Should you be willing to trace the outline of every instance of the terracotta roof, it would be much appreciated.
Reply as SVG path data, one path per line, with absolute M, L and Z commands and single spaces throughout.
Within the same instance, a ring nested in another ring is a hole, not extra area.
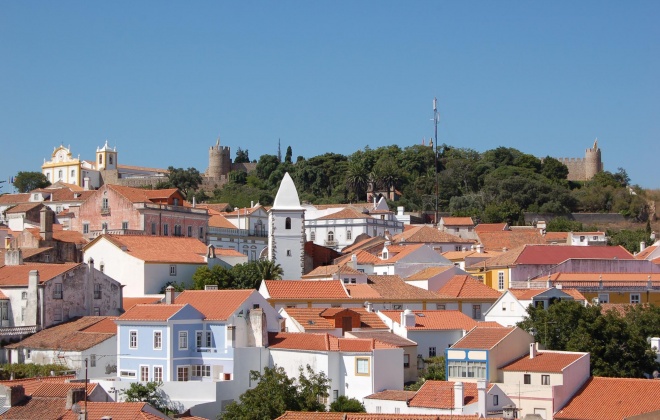
M 413 310 L 411 311 L 415 316 L 415 326 L 406 328 L 409 330 L 463 330 L 468 331 L 477 326 L 477 322 L 468 316 L 457 310 Z M 395 322 L 400 323 L 402 311 L 384 310 L 380 312 Z
M 31 394 L 35 398 L 39 397 L 46 398 L 66 398 L 70 389 L 84 389 L 85 387 L 83 383 L 74 383 L 44 382 Z M 87 383 L 87 393 L 88 395 L 99 385 L 95 383 Z
M 533 230 L 499 231 L 476 231 L 480 241 L 484 246 L 486 250 L 502 250 L 505 248 L 509 250 L 527 244 L 545 244 L 545 238 L 535 229 Z
M 475 226 L 475 231 L 479 233 L 484 232 L 500 231 L 504 231 L 507 227 L 507 223 L 479 223 L 479 224 Z
M 324 276 L 331 276 L 336 273 L 341 274 L 365 274 L 358 271 L 347 264 L 334 264 L 332 265 L 320 266 L 314 269 L 308 273 L 302 276 L 302 278 L 310 278 Z
M 39 272 L 39 282 L 42 283 L 50 280 L 62 274 L 79 266 L 81 263 L 64 263 L 60 264 L 44 263 L 25 263 L 21 265 L 7 266 L 7 265 L 0 267 L 0 287 L 5 286 L 28 286 L 29 271 L 36 270 Z
M 365 328 L 380 329 L 387 328 L 386 326 L 380 318 L 375 312 L 369 312 L 366 308 L 360 307 L 358 308 L 350 308 L 351 310 L 360 314 L 361 328 Z
M 454 382 L 431 380 L 427 380 L 417 392 L 413 398 L 409 402 L 409 407 L 439 408 L 440 409 L 454 409 Z M 477 384 L 470 382 L 463 382 L 463 392 L 464 398 L 463 405 L 467 405 L 472 404 L 478 401 Z
M 13 204 L 27 202 L 29 202 L 31 194 L 27 193 L 20 193 L 18 194 L 6 194 L 0 195 L 0 205 Z
M 474 226 L 474 222 L 471 217 L 441 217 L 441 222 L 446 226 Z
M 113 316 L 108 316 L 102 320 L 83 329 L 81 332 L 86 333 L 93 333 L 110 334 L 115 335 L 117 331 L 117 326 L 114 321 L 119 317 Z
M 182 304 L 138 304 L 129 309 L 117 319 L 120 321 L 166 321 L 182 309 L 186 305 Z
M 31 203 L 24 203 L 18 204 L 10 208 L 5 211 L 6 214 L 13 214 L 24 213 L 39 207 L 40 207 L 44 206 L 42 202 L 35 202 Z
M 416 392 L 417 391 L 386 390 L 379 392 L 363 397 L 366 399 L 391 400 L 392 401 L 406 401 L 410 399 L 415 396 Z
M 548 245 L 531 245 L 526 247 L 517 259 L 517 264 L 541 264 L 545 265 L 554 264 L 558 264 L 569 259 L 574 258 L 617 259 L 635 259 L 626 249 L 621 246 L 572 246 L 568 245 L 564 246 Z
M 288 411 L 275 420 L 472 420 L 480 418 L 479 415 L 462 415 L 454 414 L 450 415 L 434 414 L 387 414 L 365 413 L 318 412 L 296 412 Z M 500 420 L 503 418 L 491 418 L 494 420 Z
M 138 304 L 152 304 L 161 302 L 161 297 L 123 297 L 122 302 L 122 306 L 125 312 L 126 311 L 134 306 Z
M 289 308 L 285 309 L 287 314 L 307 330 L 320 329 L 332 329 L 336 327 L 332 317 L 337 313 L 330 313 L 335 309 L 343 310 L 354 312 L 360 315 L 361 328 L 373 328 L 386 329 L 387 327 L 375 312 L 369 312 L 363 308 L 322 308 L 314 307 L 312 308 Z
M 267 289 L 271 299 L 346 299 L 350 298 L 341 280 L 319 280 L 315 281 L 297 280 L 264 280 Z
M 491 349 L 493 348 L 517 327 L 505 327 L 497 328 L 478 326 L 471 330 L 462 338 L 451 346 L 452 349 Z
M 116 333 L 116 324 L 113 329 L 109 329 L 107 322 L 112 322 L 113 317 L 106 321 L 109 318 L 102 316 L 86 316 L 42 330 L 28 337 L 17 343 L 7 345 L 6 348 L 16 348 L 23 347 L 33 349 L 73 351 L 83 351 L 95 346 L 100 343 L 113 337 Z M 92 328 L 97 324 L 101 324 L 96 328 Z
M 88 242 L 83 236 L 81 232 L 69 230 L 64 230 L 62 224 L 52 224 L 53 228 L 52 235 L 54 240 L 66 243 L 81 244 L 85 244 Z M 26 229 L 28 231 L 35 237 L 43 240 L 44 238 L 41 236 L 40 229 L 35 227 Z
M 536 296 L 550 289 L 551 288 L 531 289 L 523 289 L 509 288 L 508 290 L 516 299 L 521 300 L 532 300 Z
M 269 333 L 269 348 L 274 349 L 286 349 L 316 351 L 334 351 L 355 352 L 370 353 L 372 350 L 382 348 L 396 348 L 393 345 L 372 339 L 343 338 L 339 338 L 329 334 L 297 333 L 280 333 Z
M 458 275 L 452 277 L 446 284 L 437 291 L 438 295 L 461 299 L 488 299 L 497 300 L 501 295 L 501 293 L 485 285 L 479 281 L 468 275 Z
M 394 245 L 388 246 L 388 258 L 379 260 L 374 265 L 386 265 L 394 263 L 404 258 L 425 246 L 428 246 L 425 244 L 411 244 L 403 246 L 399 245 Z
M 175 188 L 170 189 L 152 190 L 124 186 L 112 184 L 108 184 L 107 187 L 121 195 L 131 202 L 135 203 L 154 202 L 154 200 L 165 199 L 177 193 L 179 191 Z
M 7 411 L 0 416 L 0 418 L 16 420 L 49 419 L 54 419 L 58 420 L 63 419 L 66 413 L 65 405 L 66 401 L 65 399 L 57 398 L 53 399 L 49 398 L 37 398 L 33 399 L 26 399 L 13 406 Z
M 352 254 L 355 254 L 357 259 L 357 263 L 361 265 L 366 265 L 373 264 L 382 260 L 377 256 L 365 250 L 359 250 L 359 251 L 348 254 L 338 258 L 334 261 L 338 264 L 343 264 L 348 262 L 352 259 Z M 379 250 L 383 248 L 379 248 Z
M 349 254 L 359 250 L 366 249 L 370 249 L 375 247 L 382 248 L 382 246 L 386 241 L 384 237 L 380 236 L 370 237 L 355 243 L 342 249 L 342 253 Z
M 28 378 L 9 380 L 0 380 L 0 384 L 10 387 L 19 385 L 24 387 L 26 397 L 29 396 L 45 383 L 66 383 L 71 380 L 75 379 L 75 375 L 61 375 L 59 376 L 48 376 Z
M 346 284 L 345 287 L 351 298 L 360 299 L 379 299 L 384 298 L 377 291 L 373 289 L 371 285 L 367 284 Z
M 356 209 L 351 207 L 347 207 L 334 213 L 324 216 L 318 218 L 315 220 L 327 220 L 350 219 L 360 219 L 373 218 L 368 213 L 364 213 Z
M 123 402 L 119 403 L 113 402 L 87 402 L 88 419 L 100 419 L 106 416 L 110 417 L 114 420 L 161 420 L 163 417 L 152 414 L 146 409 L 147 403 L 143 402 Z M 71 411 L 67 411 L 66 415 L 63 418 L 63 420 L 78 420 L 78 416 Z
M 545 242 L 546 244 L 559 243 L 565 243 L 567 242 L 568 232 L 546 232 L 544 236 Z
M 643 251 L 641 251 L 633 256 L 637 259 L 644 260 L 652 254 L 658 247 L 657 245 L 647 246 Z
M 434 292 L 419 288 L 408 284 L 400 277 L 396 275 L 370 275 L 368 278 L 368 283 L 382 298 L 401 301 L 404 300 L 437 300 L 441 297 Z
M 549 351 L 540 351 L 531 359 L 528 354 L 513 362 L 501 368 L 504 371 L 514 371 L 560 373 L 567 367 L 579 359 L 586 356 L 588 357 L 588 353 L 561 352 Z
M 225 212 L 232 209 L 232 208 L 229 203 L 206 203 L 202 204 L 198 204 L 197 207 L 201 208 L 205 208 L 209 210 L 212 210 L 216 212 Z
M 591 377 L 585 384 L 562 409 L 557 412 L 553 418 L 558 419 L 587 420 L 618 420 L 640 414 L 659 411 L 660 407 L 660 380 L 621 378 Z
M 156 172 L 165 174 L 169 174 L 169 170 L 160 168 L 152 168 L 139 166 L 131 165 L 117 164 L 118 169 L 131 170 L 147 171 L 152 172 Z
M 623 303 L 617 303 L 619 304 L 611 303 L 601 303 L 599 304 L 602 313 L 605 313 L 611 311 L 617 312 L 616 313 L 621 316 L 625 316 L 626 312 L 631 308 L 637 304 Z
M 472 243 L 476 241 L 470 240 L 459 237 L 426 225 L 420 225 L 407 230 L 394 236 L 392 242 L 398 244 L 409 243 Z
M 405 281 L 423 280 L 427 280 L 439 274 L 454 268 L 451 264 L 446 266 L 439 266 L 429 267 L 419 271 L 405 278 Z
M 207 252 L 207 248 L 205 244 L 196 238 L 184 237 L 146 236 L 148 235 L 114 235 L 106 234 L 98 237 L 87 246 L 91 246 L 101 238 L 105 238 L 119 248 L 125 245 L 127 254 L 132 256 L 145 262 L 164 263 L 182 263 L 201 264 L 205 263 L 205 256 Z
M 252 289 L 247 289 L 243 290 L 186 290 L 179 294 L 175 299 L 175 304 L 189 304 L 203 314 L 207 320 L 227 320 L 240 306 L 248 297 L 254 293 L 259 293 Z
M 398 347 L 416 346 L 418 344 L 413 341 L 388 331 L 377 331 L 362 330 L 358 331 L 351 331 L 347 333 L 353 336 L 362 339 L 372 339 Z
M 208 223 L 209 227 L 229 229 L 237 229 L 237 227 L 228 220 L 221 214 L 214 210 L 210 209 L 208 210 L 210 217 Z M 203 206 L 198 206 L 201 207 Z
M 502 253 L 496 256 L 494 256 L 483 261 L 478 262 L 471 265 L 467 268 L 484 268 L 505 267 L 509 267 L 515 265 L 517 260 L 519 256 L 523 251 L 527 245 L 522 245 L 518 247 Z

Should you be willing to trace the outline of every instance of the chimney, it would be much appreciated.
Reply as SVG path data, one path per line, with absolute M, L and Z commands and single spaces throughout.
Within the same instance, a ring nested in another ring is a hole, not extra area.
M 477 381 L 478 407 L 478 411 L 479 417 L 486 418 L 486 399 L 487 381 L 484 379 L 480 379 Z
M 8 249 L 5 254 L 5 265 L 9 266 L 13 266 L 22 265 L 23 263 L 22 251 L 19 247 L 15 249 Z
M 640 244 L 640 249 L 639 253 L 640 252 L 644 251 L 646 247 L 646 243 L 643 241 L 641 241 Z
M 72 406 L 80 401 L 83 401 L 85 398 L 86 388 L 73 388 L 68 391 L 67 395 L 66 404 L 66 410 L 71 410 Z
M 0 395 L 4 394 L 5 400 L 4 407 L 9 407 L 17 405 L 21 403 L 25 398 L 25 391 L 23 385 L 16 385 L 10 386 L 0 385 Z
M 37 308 L 39 307 L 38 296 L 39 274 L 38 270 L 32 270 L 29 272 L 27 293 L 26 312 L 25 317 L 23 323 L 24 326 L 36 326 L 38 321 L 37 316 Z
M 404 214 L 404 206 L 398 206 L 397 209 L 397 216 L 403 216 Z
M 365 301 L 365 304 L 367 312 L 373 312 L 373 303 L 367 301 L 366 303 Z
M 53 213 L 51 209 L 47 207 L 43 207 L 40 211 L 40 234 L 45 241 L 52 241 L 53 235 Z
M 529 355 L 530 359 L 532 359 L 537 355 L 538 351 L 537 343 L 530 343 L 530 350 Z
M 165 304 L 173 304 L 174 302 L 174 287 L 170 285 L 166 288 L 165 293 Z
M 462 412 L 464 401 L 464 391 L 463 382 L 455 382 L 454 385 L 454 409 L 457 410 L 461 410 Z
M 356 254 L 352 254 L 351 259 L 351 268 L 354 268 L 352 269 L 357 270 L 357 258 Z
M 192 207 L 195 208 L 196 208 L 196 198 L 197 197 L 193 196 L 192 201 Z
M 250 332 L 248 336 L 248 347 L 268 347 L 268 337 L 266 316 L 262 308 L 254 308 L 249 311 L 249 316 L 248 320 Z
M 416 321 L 415 314 L 409 309 L 405 309 L 401 314 L 400 324 L 401 326 L 406 328 L 410 327 L 414 327 L 416 325 Z
M 484 253 L 484 245 L 480 243 L 476 245 L 476 247 L 477 253 L 481 254 Z
M 254 206 L 254 201 L 251 201 L 251 205 L 250 208 L 253 208 Z

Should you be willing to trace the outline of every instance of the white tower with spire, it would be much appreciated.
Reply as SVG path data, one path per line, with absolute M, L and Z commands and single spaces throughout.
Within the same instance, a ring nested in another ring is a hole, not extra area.
M 269 222 L 268 255 L 269 260 L 280 265 L 283 271 L 282 279 L 297 280 L 302 278 L 304 263 L 304 249 L 305 239 L 304 216 L 305 210 L 300 204 L 298 193 L 291 177 L 288 172 L 283 177 L 272 207 L 268 212 Z

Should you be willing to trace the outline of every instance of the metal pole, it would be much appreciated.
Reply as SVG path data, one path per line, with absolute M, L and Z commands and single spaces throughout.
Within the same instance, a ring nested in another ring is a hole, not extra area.
M 435 226 L 438 226 L 439 200 L 439 192 L 438 169 L 438 139 L 437 130 L 438 122 L 439 118 L 437 110 L 437 98 L 434 98 L 433 102 L 434 122 L 434 131 L 435 141 L 434 145 L 435 149 L 434 151 L 435 173 L 435 221 L 434 219 Z
M 84 401 L 84 418 L 85 420 L 88 418 L 87 409 L 87 393 L 88 373 L 88 358 L 85 358 L 85 374 Z

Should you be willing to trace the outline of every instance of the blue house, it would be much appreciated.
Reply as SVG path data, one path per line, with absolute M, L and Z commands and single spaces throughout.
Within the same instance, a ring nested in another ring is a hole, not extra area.
M 128 310 L 116 320 L 118 326 L 117 339 L 117 373 L 120 379 L 126 381 L 221 381 L 233 379 L 235 349 L 243 347 L 264 347 L 268 345 L 268 332 L 280 331 L 280 316 L 256 290 L 209 290 L 185 291 L 175 297 L 173 289 L 167 288 L 165 303 L 136 305 Z

